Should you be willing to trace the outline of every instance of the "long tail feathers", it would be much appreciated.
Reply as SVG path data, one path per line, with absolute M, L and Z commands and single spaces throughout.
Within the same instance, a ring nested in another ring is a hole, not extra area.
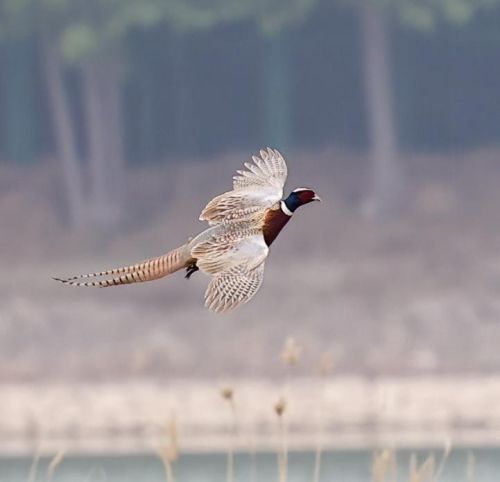
M 102 288 L 155 280 L 173 273 L 185 267 L 189 264 L 190 258 L 189 252 L 184 245 L 164 255 L 132 265 L 99 272 L 80 275 L 64 279 L 56 278 L 52 279 L 68 285 L 83 287 L 97 287 Z M 88 278 L 104 277 L 102 276 L 114 276 L 110 278 L 88 281 L 81 281 Z

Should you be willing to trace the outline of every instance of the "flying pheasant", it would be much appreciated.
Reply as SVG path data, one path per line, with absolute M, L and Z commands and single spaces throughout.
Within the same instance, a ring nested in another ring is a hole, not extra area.
M 216 197 L 208 203 L 198 219 L 208 222 L 211 226 L 183 245 L 161 256 L 128 266 L 95 273 L 80 275 L 65 279 L 54 278 L 68 285 L 101 288 L 155 280 L 182 269 L 186 269 L 186 279 L 199 269 L 212 277 L 205 294 L 205 305 L 211 310 L 217 312 L 227 311 L 249 301 L 259 289 L 263 280 L 265 261 L 269 252 L 269 247 L 290 219 L 297 208 L 310 202 L 321 200 L 312 189 L 298 188 L 292 191 L 286 199 L 282 199 L 287 173 L 287 165 L 282 155 L 276 149 L 260 150 L 260 157 L 252 156 L 253 162 L 244 163 L 246 170 L 238 170 L 233 179 L 233 189 Z M 98 279 L 107 276 L 115 276 L 107 279 Z M 99 278 L 87 282 L 87 278 Z

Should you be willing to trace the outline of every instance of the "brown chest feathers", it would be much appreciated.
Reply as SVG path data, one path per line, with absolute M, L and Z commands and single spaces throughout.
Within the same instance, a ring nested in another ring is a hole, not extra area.
M 275 239 L 283 228 L 292 217 L 287 215 L 280 209 L 274 210 L 269 210 L 264 221 L 263 230 L 264 239 L 267 246 L 270 246 Z

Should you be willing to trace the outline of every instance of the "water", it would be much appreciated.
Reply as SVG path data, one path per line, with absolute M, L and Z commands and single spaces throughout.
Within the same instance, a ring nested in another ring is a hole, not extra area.
M 90 482 L 95 481 L 118 482 L 165 482 L 166 478 L 161 460 L 153 456 L 142 456 L 104 457 L 66 457 L 57 469 L 52 482 Z M 439 482 L 500 482 L 500 449 L 478 449 L 476 450 L 457 450 L 452 452 L 447 460 Z M 373 453 L 366 451 L 337 451 L 323 454 L 320 482 L 370 482 Z M 176 482 L 222 482 L 226 480 L 226 456 L 223 454 L 184 455 L 174 465 Z M 238 454 L 235 458 L 235 482 L 271 482 L 278 481 L 278 472 L 275 454 L 258 454 L 253 456 L 246 454 Z M 0 458 L 0 482 L 25 482 L 46 481 L 49 459 L 40 459 L 36 475 L 30 479 L 30 471 L 33 461 L 26 458 Z M 288 482 L 308 482 L 313 480 L 314 453 L 290 453 L 289 460 Z M 398 468 L 398 481 L 408 481 L 410 451 L 397 452 Z M 433 452 L 420 450 L 417 454 L 420 462 Z M 469 475 L 471 453 L 475 460 L 473 478 Z M 435 454 L 439 462 L 443 453 L 436 450 Z

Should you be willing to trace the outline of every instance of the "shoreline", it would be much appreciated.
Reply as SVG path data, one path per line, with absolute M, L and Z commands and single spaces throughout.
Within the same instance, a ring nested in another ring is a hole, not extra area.
M 240 452 L 258 452 L 275 451 L 280 442 L 279 421 L 272 408 L 278 399 L 285 398 L 287 406 L 284 416 L 287 425 L 290 450 L 315 450 L 319 441 L 324 449 L 431 448 L 479 446 L 500 447 L 500 376 L 381 377 L 376 379 L 338 376 L 326 379 L 292 379 L 285 383 L 254 379 L 241 379 L 232 384 L 236 414 L 235 420 L 227 401 L 222 398 L 220 389 L 227 381 L 192 380 L 158 381 L 133 380 L 118 382 L 88 383 L 60 383 L 0 384 L 0 455 L 5 456 L 49 455 L 61 451 L 74 455 L 97 453 L 116 454 L 153 454 L 168 442 L 168 426 L 175 423 L 181 453 L 225 452 L 229 446 Z

